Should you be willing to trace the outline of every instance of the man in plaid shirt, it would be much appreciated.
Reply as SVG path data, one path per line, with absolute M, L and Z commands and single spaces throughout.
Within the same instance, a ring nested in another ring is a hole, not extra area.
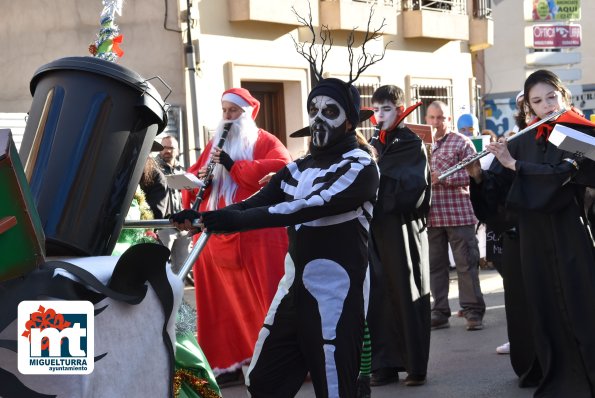
M 476 151 L 470 139 L 459 133 L 449 130 L 451 118 L 448 107 L 444 102 L 434 101 L 427 108 L 426 123 L 432 125 L 435 129 L 431 160 L 432 182 L 432 196 L 428 222 L 429 253 L 430 259 L 430 288 L 434 301 L 431 320 L 432 329 L 449 327 L 449 319 L 451 312 L 448 301 L 449 283 L 449 261 L 448 248 L 449 242 L 452 250 L 458 276 L 459 302 L 467 322 L 467 330 L 479 330 L 483 328 L 482 320 L 485 312 L 485 304 L 481 290 L 478 275 L 479 251 L 475 228 L 477 222 L 470 199 L 469 185 L 470 179 L 464 168 L 439 182 L 438 176 L 455 164 L 473 155 Z

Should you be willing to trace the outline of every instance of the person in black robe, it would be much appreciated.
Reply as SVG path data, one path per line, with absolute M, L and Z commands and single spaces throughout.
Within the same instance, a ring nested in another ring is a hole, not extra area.
M 548 140 L 554 125 L 559 123 L 593 136 L 595 135 L 595 125 L 570 109 L 552 122 L 545 123 L 509 142 L 492 143 L 486 148 L 498 158 L 489 171 L 470 174 L 475 182 L 494 186 L 493 192 L 499 192 L 507 209 L 516 211 L 518 218 L 518 233 L 522 276 L 528 305 L 529 321 L 534 337 L 534 347 L 543 375 L 534 397 L 595 397 L 595 264 L 594 243 L 584 206 L 586 187 L 595 187 L 595 162 L 580 155 L 561 150 Z M 538 70 L 529 76 L 524 84 L 525 103 L 537 118 L 542 119 L 561 108 L 569 106 L 569 94 L 556 75 L 546 70 Z
M 541 369 L 535 353 L 533 332 L 530 326 L 530 318 L 522 274 L 520 255 L 520 241 L 518 231 L 518 216 L 515 211 L 507 210 L 503 205 L 505 198 L 500 197 L 502 192 L 500 187 L 487 181 L 477 184 L 471 178 L 470 189 L 471 199 L 476 217 L 482 222 L 486 223 L 498 238 L 498 242 L 502 249 L 500 259 L 495 263 L 503 281 L 508 340 L 510 345 L 510 362 L 515 373 L 519 378 L 519 387 L 533 387 L 537 385 L 542 376 Z M 478 170 L 470 171 L 470 175 L 482 172 L 478 161 L 473 165 Z M 501 168 L 499 162 L 497 167 Z
M 378 154 L 377 162 L 381 173 L 378 197 L 370 229 L 370 246 L 371 288 L 368 320 L 372 344 L 372 385 L 379 385 L 398 380 L 397 372 L 405 369 L 408 374 L 405 380 L 406 386 L 417 386 L 425 383 L 430 345 L 430 324 L 431 312 L 429 282 L 429 253 L 426 220 L 429 208 L 431 181 L 428 159 L 424 143 L 413 131 L 403 126 L 402 121 L 408 112 L 403 109 L 404 93 L 398 86 L 386 85 L 377 89 L 373 95 L 372 100 L 376 121 L 384 127 L 371 142 Z
M 542 374 L 535 352 L 532 329 L 529 324 L 529 313 L 522 275 L 520 259 L 520 245 L 518 233 L 518 215 L 513 211 L 505 209 L 504 198 L 499 198 L 499 187 L 489 183 L 477 184 L 471 178 L 470 187 L 470 195 L 476 217 L 497 237 L 496 243 L 500 248 L 500 254 L 494 263 L 503 280 L 505 309 L 506 313 L 508 341 L 505 345 L 498 347 L 496 351 L 507 346 L 512 368 L 518 377 L 520 387 L 533 387 L 539 384 Z M 530 116 L 526 114 L 526 108 L 523 103 L 524 92 L 520 91 L 516 97 L 517 112 L 515 116 L 516 126 L 514 132 L 521 131 L 527 127 L 527 123 Z M 489 164 L 484 165 L 484 161 L 471 164 L 478 169 L 469 173 L 481 173 L 480 168 L 489 169 L 495 156 L 490 154 Z

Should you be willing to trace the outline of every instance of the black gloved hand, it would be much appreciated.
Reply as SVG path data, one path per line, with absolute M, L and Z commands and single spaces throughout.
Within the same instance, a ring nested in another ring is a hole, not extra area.
M 201 214 L 198 212 L 194 210 L 190 209 L 186 209 L 181 211 L 177 213 L 172 214 L 169 218 L 172 222 L 180 224 L 184 224 L 186 220 L 191 223 L 195 220 L 200 218 Z
M 225 151 L 221 150 L 219 156 L 219 161 L 226 169 L 229 172 L 235 162 L 234 161 Z
M 232 210 L 220 209 L 222 210 L 211 211 L 202 213 L 202 222 L 207 231 L 213 233 L 219 233 L 236 232 L 241 229 L 241 211 L 237 210 Z

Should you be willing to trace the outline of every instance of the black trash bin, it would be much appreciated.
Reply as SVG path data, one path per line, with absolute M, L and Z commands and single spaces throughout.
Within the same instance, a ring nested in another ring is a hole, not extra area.
M 64 255 L 87 256 L 108 255 L 112 252 L 139 181 L 154 138 L 167 124 L 165 103 L 155 88 L 138 74 L 117 64 L 93 57 L 67 57 L 49 63 L 37 69 L 30 83 L 33 100 L 19 153 L 30 185 L 32 197 L 40 216 L 46 239 L 46 252 L 48 256 Z

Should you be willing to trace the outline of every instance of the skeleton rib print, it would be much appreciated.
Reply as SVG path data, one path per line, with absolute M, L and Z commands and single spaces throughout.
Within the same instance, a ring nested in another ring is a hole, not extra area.
M 306 208 L 327 205 L 335 199 L 337 199 L 350 188 L 352 188 L 360 172 L 372 163 L 371 156 L 361 149 L 354 149 L 342 155 L 341 160 L 326 167 L 310 167 L 310 163 L 306 157 L 303 162 L 294 162 L 287 166 L 291 177 L 281 183 L 281 187 L 285 194 L 294 199 L 276 205 L 269 208 L 269 214 L 294 214 Z M 321 227 L 343 223 L 357 218 L 364 228 L 368 230 L 368 221 L 371 216 L 373 204 L 367 201 L 356 209 L 340 214 L 320 218 L 303 224 L 312 227 Z M 301 225 L 295 225 L 296 231 Z

